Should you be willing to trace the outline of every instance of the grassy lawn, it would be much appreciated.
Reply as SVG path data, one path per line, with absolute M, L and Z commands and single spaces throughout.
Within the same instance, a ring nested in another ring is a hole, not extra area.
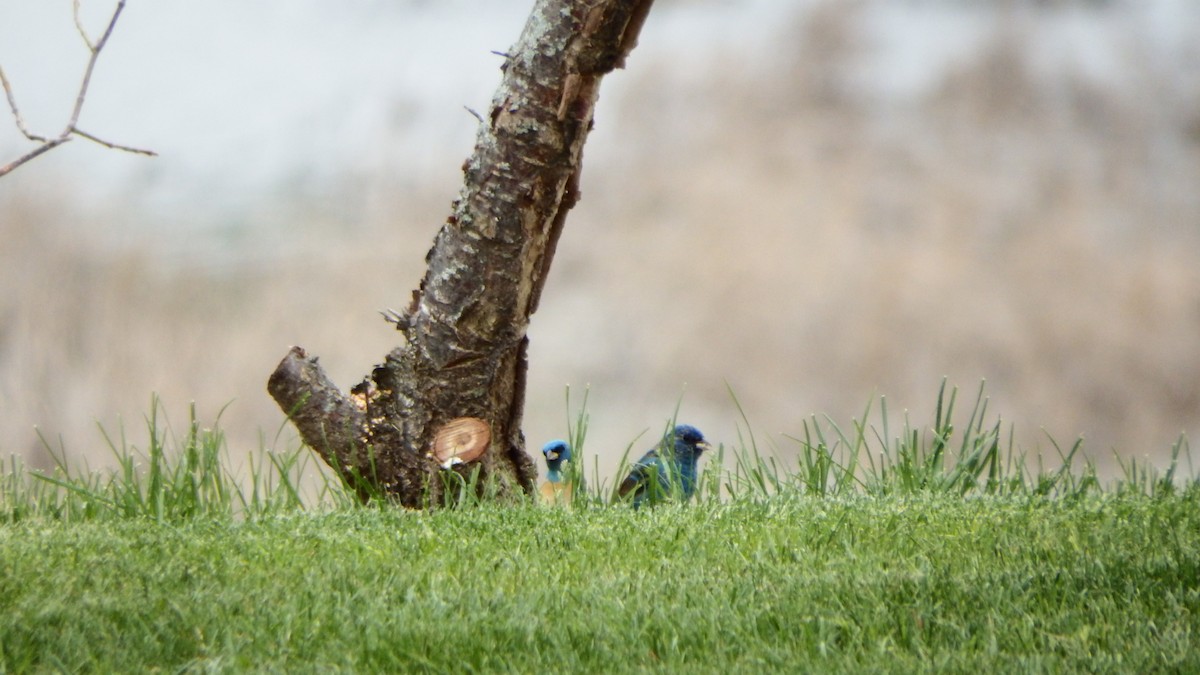
M 885 410 L 877 423 L 855 422 L 851 434 L 815 420 L 804 427 L 800 457 L 789 469 L 759 451 L 749 432 L 723 462 L 710 460 L 696 501 L 638 509 L 605 500 L 605 485 L 592 485 L 571 508 L 470 503 L 426 513 L 357 504 L 338 486 L 328 486 L 318 503 L 306 504 L 295 487 L 305 453 L 264 457 L 253 468 L 251 486 L 238 485 L 226 471 L 220 433 L 193 423 L 178 441 L 150 417 L 146 451 L 114 443 L 121 468 L 111 473 L 73 473 L 65 464 L 46 476 L 16 466 L 0 477 L 0 672 L 334 672 L 1061 672 L 1200 672 L 1200 481 L 1128 462 L 1122 480 L 1102 487 L 1090 465 L 1071 469 L 1078 446 L 1062 453 L 1063 469 L 1029 471 L 1027 457 L 1001 449 L 1000 424 L 985 424 L 982 395 L 962 426 L 953 426 L 954 393 L 949 393 L 928 428 L 888 427 Z M 581 447 L 587 420 L 582 414 L 571 436 Z M 1191 460 L 1182 438 L 1175 455 Z
M 274 670 L 592 672 L 642 670 L 713 672 L 772 670 L 831 672 L 943 670 L 1139 672 L 1200 670 L 1200 490 L 1169 496 L 1106 496 L 1072 501 L 1019 497 L 783 498 L 628 509 L 478 508 L 427 514 L 372 508 L 275 516 L 253 521 L 161 523 L 140 519 L 62 524 L 32 521 L 0 527 L 0 671 Z

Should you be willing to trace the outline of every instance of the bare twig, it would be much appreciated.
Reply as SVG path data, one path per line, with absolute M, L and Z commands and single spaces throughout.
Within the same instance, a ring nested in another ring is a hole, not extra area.
M 32 151 L 9 163 L 0 167 L 0 176 L 5 175 L 21 165 L 54 148 L 70 140 L 70 136 L 63 138 L 58 138 L 49 140 Z
M 140 154 L 148 156 L 157 156 L 156 152 L 150 150 L 127 146 L 107 141 L 97 137 L 78 128 L 73 128 L 72 133 L 110 149 L 118 150 L 136 154 Z
M 10 83 L 0 67 L 0 84 L 3 88 L 17 128 L 27 139 L 42 145 L 11 162 L 0 167 L 0 176 L 4 176 L 23 164 L 68 141 L 75 135 L 79 136 L 108 148 L 155 157 L 157 152 L 109 142 L 81 130 L 77 126 L 97 60 L 113 31 L 116 23 L 126 4 L 126 0 L 119 0 L 102 36 L 94 44 L 86 32 L 80 17 L 80 0 L 73 0 L 73 17 L 76 28 L 89 50 L 90 54 L 68 123 L 58 137 L 50 138 L 31 133 L 21 115 Z
M 80 18 L 80 0 L 73 0 L 73 17 L 76 28 L 86 45 L 94 52 L 96 49 L 88 35 L 84 27 Z M 122 10 L 119 6 L 116 13 L 118 13 Z
M 46 138 L 32 134 L 25 125 L 24 121 L 19 112 L 11 86 L 4 72 L 2 67 L 0 67 L 0 85 L 2 85 L 4 90 L 17 127 L 25 137 L 33 141 L 45 143 L 49 141 Z
M 91 53 L 77 97 L 76 102 L 69 125 L 69 130 L 74 130 L 76 124 L 83 105 L 86 94 L 98 55 L 106 44 L 125 5 L 126 0 L 119 0 L 116 8 L 100 40 L 93 45 L 84 31 L 79 16 L 79 0 L 74 1 L 74 12 L 75 22 L 81 34 Z

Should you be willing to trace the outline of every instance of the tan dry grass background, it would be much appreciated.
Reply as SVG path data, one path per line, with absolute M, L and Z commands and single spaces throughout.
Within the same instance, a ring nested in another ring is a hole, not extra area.
M 770 437 L 785 457 L 804 417 L 821 412 L 847 423 L 874 394 L 886 394 L 894 414 L 910 408 L 914 422 L 925 423 L 943 375 L 970 397 L 986 377 L 993 411 L 1015 424 L 1016 441 L 1026 449 L 1049 449 L 1042 427 L 1065 447 L 1082 433 L 1087 451 L 1106 466 L 1112 451 L 1162 462 L 1180 431 L 1200 431 L 1200 72 L 1167 81 L 1149 65 L 1134 88 L 1112 89 L 1081 76 L 1041 76 L 1026 57 L 1030 39 L 1019 19 L 998 23 L 993 38 L 949 72 L 932 92 L 901 104 L 883 104 L 846 75 L 866 43 L 853 3 L 833 3 L 798 18 L 769 70 L 754 69 L 735 54 L 711 54 L 712 76 L 680 83 L 663 59 L 634 59 L 590 144 L 581 205 L 572 213 L 540 311 L 533 322 L 527 432 L 531 447 L 565 433 L 564 383 L 577 401 L 590 384 L 591 447 L 606 472 L 642 429 L 659 429 L 683 395 L 682 418 L 700 425 L 715 441 L 733 441 L 737 416 L 725 386 L 732 386 L 760 437 Z M 265 379 L 291 343 L 304 344 L 348 388 L 397 342 L 376 310 L 402 306 L 422 272 L 422 259 L 457 187 L 451 171 L 416 187 L 373 177 L 370 190 L 346 190 L 377 216 L 350 226 L 293 196 L 285 207 L 298 215 L 285 230 L 246 235 L 240 264 L 202 264 L 161 253 L 179 247 L 168 223 L 139 245 L 113 245 L 131 215 L 118 205 L 73 203 L 70 185 L 10 181 L 0 192 L 0 450 L 40 467 L 49 462 L 32 428 L 63 439 L 69 456 L 97 467 L 106 462 L 96 420 L 144 445 L 141 423 L 153 391 L 161 395 L 180 434 L 192 399 L 207 422 L 230 400 L 222 419 L 236 457 L 272 443 L 283 417 L 265 393 Z M 279 445 L 296 442 L 287 428 Z

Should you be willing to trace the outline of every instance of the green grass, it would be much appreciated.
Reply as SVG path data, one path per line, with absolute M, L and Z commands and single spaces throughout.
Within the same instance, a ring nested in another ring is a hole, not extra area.
M 307 499 L 299 487 L 308 452 L 264 453 L 245 478 L 232 476 L 221 433 L 191 419 L 183 435 L 174 435 L 151 406 L 144 450 L 119 435 L 109 443 L 120 465 L 112 472 L 73 471 L 60 451 L 58 469 L 46 476 L 13 466 L 0 480 L 0 673 L 57 671 L 500 672 L 914 672 L 1200 672 L 1200 481 L 1179 469 L 1191 459 L 1182 437 L 1165 472 L 1126 460 L 1122 479 L 1103 486 L 1076 443 L 1049 469 L 1004 443 L 1000 421 L 988 422 L 982 389 L 962 423 L 954 423 L 956 392 L 942 388 L 931 425 L 892 424 L 882 402 L 843 430 L 831 420 L 812 418 L 800 427 L 790 464 L 777 458 L 782 449 L 761 447 L 745 422 L 741 438 L 708 464 L 697 500 L 637 510 L 609 502 L 609 485 L 594 471 L 576 473 L 584 495 L 571 509 L 477 504 L 427 513 L 358 505 L 344 488 L 328 481 Z M 581 450 L 589 420 L 581 409 L 567 433 Z
M 202 426 L 192 406 L 185 434 L 179 438 L 163 417 L 161 402 L 154 397 L 146 421 L 146 443 L 144 448 L 130 443 L 123 428 L 115 437 L 101 426 L 100 432 L 116 463 L 116 470 L 96 471 L 71 466 L 64 449 L 55 450 L 43 437 L 43 443 L 56 465 L 51 473 L 27 471 L 14 456 L 6 474 L 0 477 L 0 523 L 36 518 L 70 522 L 117 518 L 147 518 L 160 521 L 175 521 L 199 518 L 257 517 L 306 508 L 299 480 L 306 471 L 319 475 L 321 488 L 308 500 L 310 505 L 329 504 L 348 506 L 354 499 L 351 492 L 333 481 L 331 469 L 317 465 L 312 453 L 300 448 L 279 452 L 264 449 L 249 459 L 247 475 L 237 475 L 229 468 L 232 464 L 218 420 L 211 428 Z
M 834 672 L 941 670 L 1003 672 L 1038 670 L 1143 672 L 1200 669 L 1200 489 L 1168 497 L 1108 496 L 1068 503 L 1036 497 L 959 499 L 943 495 L 711 502 L 633 511 L 627 508 L 573 510 L 526 507 L 416 513 L 363 509 L 272 517 L 250 522 L 116 520 L 64 525 L 30 522 L 0 528 L 0 665 L 10 673 L 48 669 L 132 672 L 154 667 L 165 670 L 602 672 L 657 669 L 708 672 L 767 670 Z

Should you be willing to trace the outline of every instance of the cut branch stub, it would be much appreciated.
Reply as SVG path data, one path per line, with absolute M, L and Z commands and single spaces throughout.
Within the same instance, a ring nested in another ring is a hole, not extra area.
M 460 417 L 452 420 L 437 431 L 433 443 L 433 455 L 445 469 L 457 464 L 470 462 L 479 458 L 487 449 L 491 440 L 491 430 L 487 423 L 479 418 L 469 417 Z

